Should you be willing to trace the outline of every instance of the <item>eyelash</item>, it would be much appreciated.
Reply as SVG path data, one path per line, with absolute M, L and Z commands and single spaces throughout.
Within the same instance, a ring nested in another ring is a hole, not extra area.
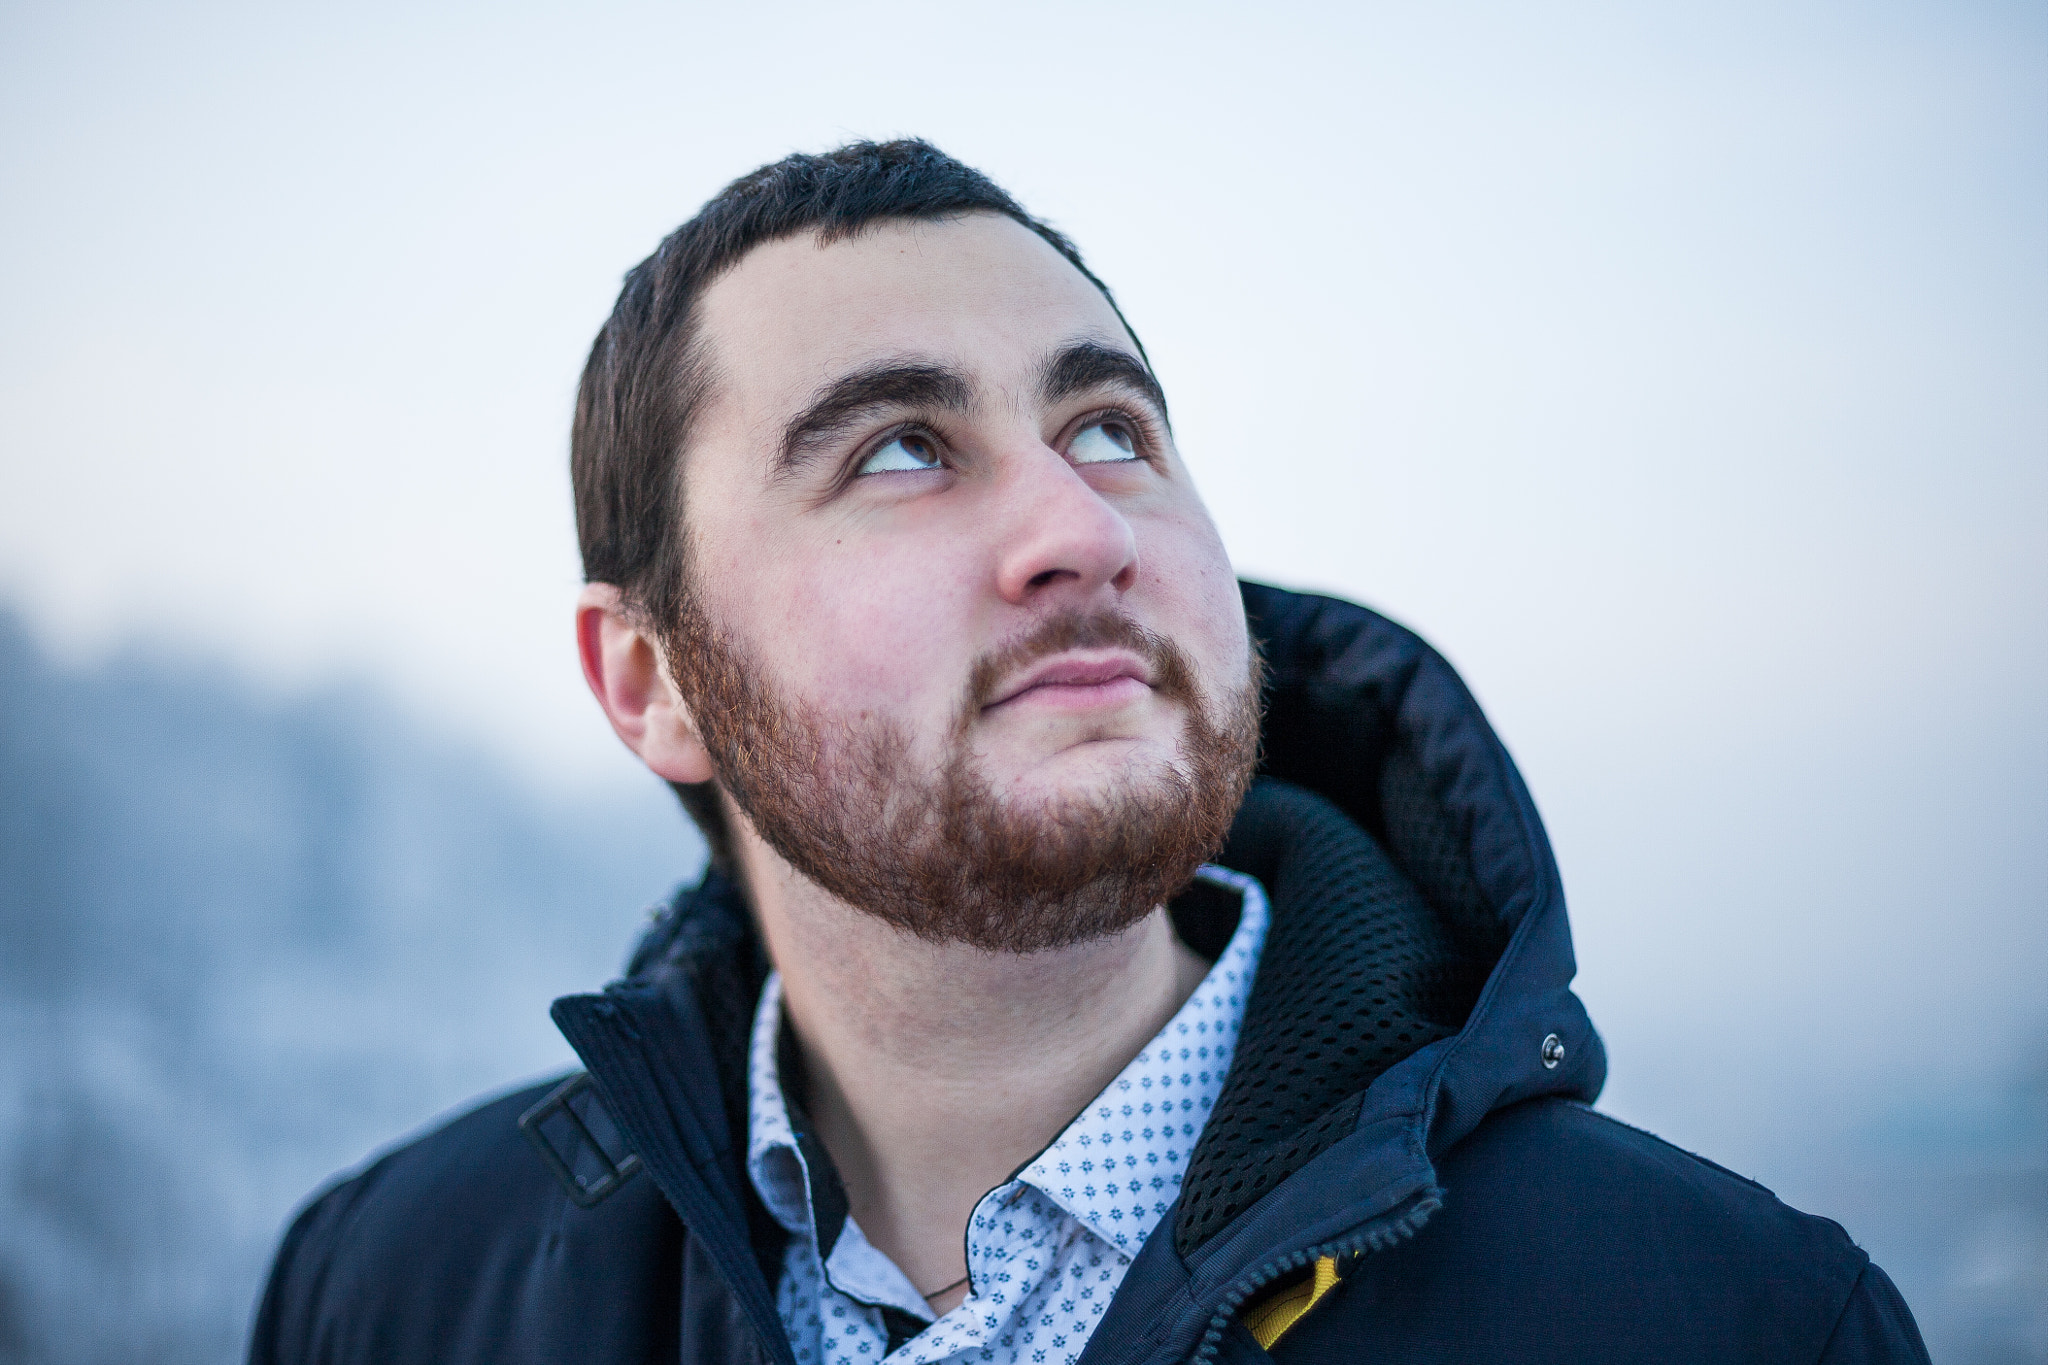
M 1112 406 L 1091 412 L 1069 423 L 1066 433 L 1066 440 L 1090 426 L 1116 420 L 1124 424 L 1132 433 L 1138 461 L 1154 464 L 1159 444 L 1154 420 L 1126 408 Z M 865 462 L 892 442 L 909 435 L 923 436 L 944 454 L 950 452 L 951 446 L 930 423 L 914 419 L 889 427 L 859 447 L 847 465 L 847 481 L 860 477 L 858 471 Z
M 950 445 L 933 426 L 917 419 L 893 425 L 858 447 L 848 467 L 855 471 L 870 458 L 893 442 L 906 436 L 921 436 L 928 440 L 943 453 L 950 449 Z
M 1161 443 L 1154 422 L 1144 415 L 1126 408 L 1108 407 L 1088 414 L 1069 425 L 1070 434 L 1076 434 L 1092 425 L 1105 424 L 1113 419 L 1128 428 L 1133 439 L 1134 452 L 1140 462 L 1153 463 Z

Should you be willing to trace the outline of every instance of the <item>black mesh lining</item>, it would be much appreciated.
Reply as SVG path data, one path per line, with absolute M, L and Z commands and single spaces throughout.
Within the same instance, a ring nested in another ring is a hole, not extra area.
M 1241 915 L 1242 899 L 1236 890 L 1198 878 L 1168 904 L 1176 934 L 1187 947 L 1212 964 L 1221 956 L 1235 932 Z
M 1469 837 L 1455 827 L 1441 800 L 1431 791 L 1422 765 L 1405 745 L 1397 745 L 1385 756 L 1379 779 L 1381 840 L 1396 863 L 1408 874 L 1457 940 L 1462 951 L 1492 961 L 1504 948 L 1511 931 L 1488 903 L 1472 872 Z
M 1241 584 L 1249 623 L 1268 660 L 1261 774 L 1306 787 L 1328 798 L 1368 832 L 1411 880 L 1470 952 L 1495 958 L 1512 931 L 1482 893 L 1471 862 L 1470 833 L 1454 820 L 1399 723 L 1405 699 L 1425 675 L 1448 683 L 1476 713 L 1476 706 L 1447 664 L 1413 633 L 1358 605 L 1247 582 Z
M 1272 1188 L 1351 1131 L 1363 1091 L 1377 1075 L 1419 1048 L 1460 1028 L 1491 966 L 1491 957 L 1469 951 L 1374 839 L 1331 803 L 1303 789 L 1264 779 L 1255 784 L 1234 824 L 1223 862 L 1257 877 L 1268 890 L 1273 919 L 1229 1076 L 1189 1163 L 1174 1230 L 1175 1248 L 1186 1257 Z

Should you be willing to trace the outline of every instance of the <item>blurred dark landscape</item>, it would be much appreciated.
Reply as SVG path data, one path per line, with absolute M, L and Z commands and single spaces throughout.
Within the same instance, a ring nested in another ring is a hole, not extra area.
M 551 805 L 477 753 L 442 744 L 365 692 L 342 690 L 282 701 L 221 670 L 133 654 L 82 672 L 54 666 L 10 615 L 0 614 L 0 1027 L 0 1360 L 28 1362 L 226 1362 L 238 1359 L 267 1259 L 292 1208 L 328 1177 L 471 1096 L 574 1064 L 547 1017 L 549 1000 L 614 976 L 648 905 L 702 858 L 666 789 Z
M 13 617 L 0 612 L 0 1013 L 0 1360 L 28 1362 L 235 1361 L 267 1259 L 289 1213 L 320 1182 L 467 1098 L 573 1064 L 545 1014 L 554 995 L 597 985 L 617 970 L 649 903 L 698 866 L 702 851 L 657 783 L 572 800 L 547 798 L 482 752 L 445 741 L 364 689 L 279 697 L 228 671 L 143 651 L 82 668 L 53 662 Z M 1939 1362 L 2048 1362 L 2048 1048 L 1997 1090 L 1960 1096 L 1891 1091 L 1852 1097 L 1813 1132 L 1759 1101 L 1750 1150 L 1707 1153 L 1845 1225 L 1900 1282 Z

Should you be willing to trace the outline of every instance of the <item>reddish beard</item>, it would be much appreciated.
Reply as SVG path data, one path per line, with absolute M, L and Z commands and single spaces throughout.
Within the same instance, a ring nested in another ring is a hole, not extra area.
M 1220 849 L 1257 760 L 1262 665 L 1256 651 L 1243 685 L 1212 708 L 1205 701 L 1186 655 L 1171 641 L 1113 613 L 1054 617 L 1022 639 L 976 662 L 938 771 L 912 765 L 909 736 L 888 722 L 822 721 L 778 692 L 738 639 L 707 618 L 692 592 L 667 650 L 671 671 L 694 716 L 721 786 L 771 848 L 804 876 L 852 906 L 934 943 L 961 943 L 992 952 L 1027 953 L 1083 942 L 1127 929 L 1186 886 L 1198 866 Z M 1074 648 L 1127 648 L 1149 662 L 1157 695 L 1178 703 L 1185 715 L 1179 760 L 1156 769 L 1120 773 L 1105 790 L 1022 805 L 1001 801 L 972 763 L 969 729 L 1002 681 L 1037 658 Z

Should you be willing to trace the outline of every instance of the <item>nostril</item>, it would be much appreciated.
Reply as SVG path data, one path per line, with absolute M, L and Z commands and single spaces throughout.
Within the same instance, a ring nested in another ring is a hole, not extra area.
M 1060 576 L 1060 570 L 1054 569 L 1048 569 L 1034 576 L 1027 583 L 1028 589 L 1036 589 L 1044 587 Z

